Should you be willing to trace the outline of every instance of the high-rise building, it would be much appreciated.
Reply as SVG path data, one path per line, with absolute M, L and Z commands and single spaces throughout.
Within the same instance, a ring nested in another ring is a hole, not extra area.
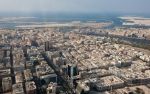
M 68 76 L 72 78 L 73 76 L 77 76 L 79 73 L 78 74 L 78 69 L 76 65 L 68 65 Z
M 14 84 L 12 87 L 13 89 L 13 93 L 11 94 L 25 94 L 24 91 L 22 83 L 16 83 L 18 84 Z
M 49 51 L 50 49 L 50 45 L 49 41 L 46 41 L 45 44 L 45 51 Z
M 4 77 L 6 78 L 2 78 L 2 86 L 3 92 L 7 92 L 12 90 L 12 81 L 11 77 Z
M 36 94 L 36 86 L 34 81 L 30 81 L 32 82 L 26 82 L 25 85 L 26 90 L 26 94 Z
M 47 92 L 47 94 L 56 94 L 56 92 L 57 84 L 52 82 L 48 85 Z

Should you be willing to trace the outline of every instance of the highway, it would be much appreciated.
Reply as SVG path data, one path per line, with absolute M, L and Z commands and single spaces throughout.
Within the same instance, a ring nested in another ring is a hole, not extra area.
M 42 55 L 46 61 L 47 61 L 49 66 L 51 66 L 51 67 L 57 75 L 62 81 L 62 84 L 65 89 L 66 89 L 67 93 L 68 94 L 75 94 L 75 90 L 70 84 L 67 80 L 67 76 L 66 78 L 60 71 L 52 62 L 52 59 L 51 61 L 45 53 L 42 53 Z

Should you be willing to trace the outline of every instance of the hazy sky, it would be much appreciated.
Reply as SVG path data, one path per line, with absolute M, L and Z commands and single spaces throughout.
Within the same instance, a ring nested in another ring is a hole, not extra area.
M 133 13 L 131 12 L 138 13 L 150 13 L 150 0 L 0 0 L 0 12 L 86 12 L 93 13 L 110 12 L 123 12 L 128 13 L 126 12 Z

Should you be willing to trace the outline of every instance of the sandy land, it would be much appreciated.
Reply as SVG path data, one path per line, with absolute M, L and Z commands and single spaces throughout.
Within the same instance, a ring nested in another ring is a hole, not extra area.
M 127 16 L 129 17 L 118 17 L 124 20 L 125 20 L 127 21 L 122 24 L 124 25 L 137 25 L 150 26 L 150 18 L 138 17 L 131 17 Z

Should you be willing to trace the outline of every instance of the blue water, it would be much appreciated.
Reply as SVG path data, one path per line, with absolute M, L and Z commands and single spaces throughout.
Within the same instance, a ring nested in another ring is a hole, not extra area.
M 112 14 L 108 13 L 110 14 L 40 14 L 28 15 L 28 17 L 36 17 L 34 18 L 26 18 L 28 19 L 14 20 L 21 23 L 14 23 L 13 21 L 1 22 L 0 20 L 0 28 L 15 28 L 15 26 L 22 25 L 31 25 L 30 21 L 31 22 L 38 22 L 36 23 L 40 22 L 38 23 L 43 22 L 64 22 L 79 21 L 84 22 L 89 21 L 104 22 L 112 22 L 114 23 L 110 26 L 109 27 L 109 28 L 113 28 L 115 26 L 122 26 L 122 24 L 123 20 L 122 20 L 117 17 L 123 16 L 126 14 Z M 15 16 L 16 18 L 16 15 L 12 15 L 14 16 L 9 16 L 11 17 Z M 23 16 L 22 14 L 21 17 Z M 2 16 L 5 17 L 7 16 Z

